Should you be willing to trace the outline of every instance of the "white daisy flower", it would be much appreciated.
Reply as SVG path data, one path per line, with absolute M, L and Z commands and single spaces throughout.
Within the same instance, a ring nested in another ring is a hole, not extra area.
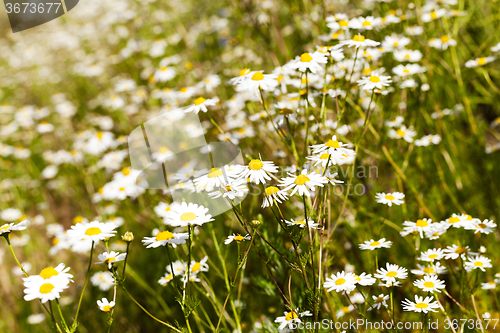
M 444 35 L 439 38 L 435 39 L 434 38 L 429 40 L 428 42 L 429 46 L 433 47 L 440 50 L 445 50 L 450 46 L 454 46 L 457 44 L 455 40 L 450 37 L 446 35 Z
M 324 53 L 317 51 L 310 53 L 303 53 L 300 57 L 296 57 L 290 64 L 290 68 L 299 70 L 301 72 L 305 72 L 308 70 L 313 73 L 317 73 L 319 71 L 323 70 L 323 66 L 319 64 L 327 64 L 327 58 Z
M 487 268 L 491 268 L 492 267 L 490 259 L 482 255 L 477 255 L 479 256 L 472 257 L 468 257 L 468 261 L 464 262 L 465 269 L 469 272 L 475 269 L 479 269 L 484 272 L 486 267 Z
M 435 249 L 430 249 L 421 253 L 419 260 L 432 262 L 437 261 L 438 261 L 444 257 L 444 253 L 442 249 L 438 248 L 433 248 Z
M 401 127 L 402 124 L 404 120 L 404 117 L 400 116 L 398 116 L 396 117 L 386 121 L 385 124 L 386 126 L 391 127 Z
M 469 224 L 465 226 L 465 229 L 470 230 L 474 230 L 474 233 L 481 233 L 488 234 L 493 232 L 493 228 L 496 228 L 497 225 L 491 220 L 485 219 L 485 220 L 481 222 L 481 220 L 477 219 L 473 219 Z
M 264 184 L 267 180 L 272 180 L 268 173 L 274 173 L 278 172 L 278 167 L 271 161 L 263 161 L 259 159 L 252 159 L 242 170 L 239 176 L 246 179 L 248 178 L 250 182 L 252 182 L 258 185 L 260 183 Z
M 433 224 L 431 219 L 423 218 L 424 219 L 419 219 L 415 222 L 408 221 L 404 221 L 403 225 L 403 229 L 404 230 L 399 233 L 404 237 L 411 233 L 419 233 L 420 235 L 420 239 L 424 237 L 423 233 L 431 229 Z
M 109 271 L 106 271 L 102 272 L 98 272 L 93 275 L 90 279 L 91 283 L 95 286 L 96 286 L 102 291 L 106 291 L 110 289 L 114 284 L 114 279 L 112 275 Z
M 390 296 L 389 295 L 379 294 L 381 295 L 377 296 L 372 295 L 372 296 L 374 303 L 373 305 L 368 308 L 368 312 L 369 311 L 376 309 L 378 310 L 380 309 L 382 305 L 387 308 L 388 306 L 387 302 L 385 301 L 389 300 Z
M 437 135 L 438 134 L 434 135 L 430 134 L 432 135 L 427 135 L 423 137 L 420 139 L 415 140 L 415 145 L 418 146 L 428 146 L 431 144 L 437 145 L 438 144 L 441 142 L 441 136 Z
M 301 228 L 305 228 L 306 224 L 306 221 L 302 220 L 297 220 L 291 219 L 290 221 L 286 220 L 283 221 L 289 226 L 297 226 Z M 308 219 L 307 222 L 308 227 L 314 229 L 319 229 L 319 223 L 314 223 L 314 221 Z
M 415 295 L 415 302 L 413 302 L 406 298 L 406 299 L 402 301 L 403 309 L 405 311 L 410 311 L 427 313 L 428 312 L 436 312 L 438 311 L 434 309 L 440 308 L 437 301 L 432 302 L 432 301 L 434 297 L 432 296 L 422 297 Z
M 207 263 L 208 259 L 208 256 L 205 256 L 202 260 L 198 262 L 194 261 L 191 261 L 190 270 L 191 268 L 191 274 L 196 274 L 200 272 L 205 272 L 209 270 L 209 267 Z M 187 265 L 185 270 L 187 271 Z
M 230 179 L 228 183 L 224 186 L 220 187 L 220 189 L 208 193 L 208 196 L 214 199 L 221 197 L 227 198 L 233 200 L 237 198 L 241 198 L 245 196 L 249 190 L 247 185 L 247 181 L 244 179 L 238 179 L 234 180 Z
M 378 71 L 372 71 L 370 75 L 371 76 L 365 76 L 361 79 L 357 81 L 358 85 L 365 90 L 381 89 L 385 86 L 389 86 L 389 85 L 392 81 L 390 76 L 384 76 L 379 74 Z
M 396 282 L 396 279 L 406 279 L 407 275 L 408 275 L 407 270 L 406 268 L 398 266 L 399 265 L 386 263 L 386 268 L 379 268 L 374 275 L 375 277 L 383 280 L 389 282 Z
M 403 49 L 405 50 L 400 50 L 394 51 L 393 55 L 394 55 L 395 59 L 401 62 L 406 62 L 404 61 L 413 62 L 417 62 L 421 60 L 422 58 L 422 54 L 420 51 L 416 50 L 409 50 Z
M 246 91 L 251 92 L 258 93 L 259 89 L 261 89 L 264 91 L 273 91 L 274 89 L 279 83 L 277 80 L 278 76 L 274 74 L 263 74 L 261 70 L 256 72 L 252 72 L 244 76 L 242 81 L 236 86 L 236 90 L 240 92 L 244 92 Z
M 47 280 L 51 279 L 52 280 L 61 280 L 65 283 L 73 282 L 73 275 L 68 273 L 71 267 L 65 267 L 65 264 L 62 263 L 55 267 L 46 267 L 42 269 L 39 275 L 33 275 L 23 279 L 26 282 L 28 282 L 39 279 Z
M 424 278 L 420 280 L 416 280 L 413 284 L 418 288 L 421 289 L 426 292 L 441 292 L 440 288 L 441 289 L 444 289 L 446 286 L 444 282 L 444 281 L 438 279 L 437 275 L 424 275 Z
M 466 260 L 466 258 L 467 254 L 471 254 L 469 246 L 462 247 L 454 244 L 455 245 L 449 246 L 443 250 L 444 256 L 445 254 L 445 259 L 450 259 L 454 260 L 458 258 L 459 256 L 463 259 Z
M 111 269 L 113 263 L 124 260 L 127 254 L 125 253 L 120 254 L 120 253 L 113 251 L 109 252 L 105 252 L 101 254 L 98 255 L 98 260 L 99 258 L 100 262 L 96 262 L 96 264 L 100 264 L 103 263 L 108 265 L 108 269 Z
M 416 130 L 415 132 L 411 127 L 410 129 L 406 128 L 406 126 L 402 125 L 399 129 L 395 130 L 393 129 L 389 130 L 388 135 L 390 138 L 395 139 L 399 139 L 403 138 L 406 141 L 410 143 L 413 142 L 413 138 L 416 134 Z
M 380 248 L 390 248 L 392 244 L 392 242 L 390 241 L 386 241 L 385 238 L 379 239 L 381 240 L 376 241 L 372 239 L 368 241 L 366 241 L 362 244 L 359 245 L 360 249 L 363 250 L 374 250 Z
M 288 200 L 287 192 L 281 190 L 277 187 L 273 186 L 270 186 L 265 189 L 264 194 L 265 192 L 263 203 L 261 207 L 264 208 L 268 207 L 272 207 L 274 205 L 274 201 L 275 199 L 277 203 L 282 203 L 283 201 Z
M 477 219 L 473 219 L 471 215 L 465 214 L 461 214 L 459 215 L 454 213 L 451 217 L 445 220 L 445 221 L 449 226 L 453 226 L 455 228 L 465 227 L 469 225 L 474 220 L 479 220 Z
M 315 172 L 308 173 L 306 169 L 303 169 L 300 175 L 297 176 L 290 173 L 288 173 L 289 177 L 284 178 L 283 177 L 279 186 L 286 187 L 282 190 L 287 191 L 292 190 L 290 196 L 294 195 L 296 192 L 301 196 L 305 195 L 310 196 L 309 190 L 314 191 L 316 186 L 323 187 L 325 183 L 329 183 L 326 177 L 322 176 Z
M 428 12 L 426 12 L 422 14 L 421 18 L 423 22 L 429 22 L 436 19 L 443 17 L 447 12 L 447 10 L 443 8 L 441 8 Z
M 235 235 L 235 234 L 228 236 L 226 240 L 224 242 L 225 245 L 227 245 L 234 241 L 238 242 L 238 243 L 243 241 L 246 240 L 251 240 L 251 236 L 248 234 L 244 236 L 242 236 L 239 234 Z
M 373 285 L 376 281 L 376 279 L 372 277 L 372 275 L 364 272 L 363 273 L 359 275 L 355 275 L 355 283 L 359 283 L 360 285 L 367 286 Z
M 355 47 L 374 47 L 379 45 L 381 43 L 368 39 L 366 39 L 363 35 L 359 34 L 356 34 L 352 39 L 348 40 L 344 40 L 340 41 L 340 44 L 349 46 L 350 47 L 354 46 Z
M 46 279 L 39 277 L 40 278 L 26 279 L 25 278 L 24 285 L 27 288 L 23 290 L 25 294 L 24 298 L 27 302 L 38 298 L 43 303 L 53 300 L 60 297 L 61 292 L 68 287 L 69 280 L 65 279 L 61 279 L 53 278 Z
M 326 278 L 326 280 L 322 286 L 327 289 L 327 292 L 334 290 L 337 292 L 350 292 L 356 288 L 357 278 L 355 274 L 351 272 L 345 272 L 343 271 L 336 274 L 332 274 L 330 278 Z
M 494 281 L 492 281 L 485 283 L 481 283 L 481 288 L 484 290 L 488 290 L 495 289 L 497 285 L 498 284 Z
M 274 322 L 279 324 L 278 328 L 280 331 L 289 328 L 287 329 L 292 329 L 299 323 L 303 321 L 299 318 L 301 317 L 308 316 L 313 316 L 311 315 L 313 314 L 308 311 L 304 312 L 300 312 L 297 310 L 293 310 L 289 312 L 284 312 L 285 316 L 281 316 L 276 318 Z
M 384 193 L 377 193 L 376 196 L 376 200 L 378 203 L 387 204 L 388 206 L 392 206 L 392 204 L 399 205 L 403 204 L 405 195 L 404 194 L 399 192 L 387 193 L 387 194 L 383 192 Z
M 115 236 L 117 226 L 113 223 L 104 223 L 97 221 L 93 221 L 91 222 L 87 222 L 79 223 L 75 225 L 71 226 L 71 229 L 67 231 L 67 236 L 74 241 L 92 241 L 96 244 L 101 240 Z
M 13 231 L 18 231 L 26 229 L 26 228 L 28 224 L 28 220 L 25 220 L 21 222 L 16 224 L 15 223 L 11 223 L 5 224 L 0 227 L 0 235 L 5 236 L 3 235 L 8 234 Z
M 107 313 L 111 311 L 115 305 L 115 302 L 113 301 L 109 302 L 106 298 L 102 298 L 101 300 L 97 300 L 97 304 L 98 304 L 100 310 Z
M 163 231 L 158 233 L 155 237 L 144 237 L 142 243 L 148 248 L 156 248 L 160 246 L 165 246 L 168 244 L 182 244 L 186 243 L 186 239 L 189 237 L 188 233 L 173 233 L 169 231 Z
M 417 275 L 433 275 L 438 274 L 436 275 L 444 274 L 448 272 L 446 267 L 442 266 L 441 263 L 438 262 L 430 266 L 425 266 L 418 264 L 417 265 L 417 269 L 415 269 L 411 270 L 411 273 Z
M 215 97 L 211 99 L 204 99 L 206 98 L 200 96 L 195 100 L 193 105 L 191 105 L 184 110 L 184 112 L 188 113 L 192 112 L 197 114 L 201 111 L 206 112 L 208 111 L 207 106 L 212 106 L 216 105 L 219 101 L 219 97 Z
M 492 56 L 487 56 L 489 57 L 484 57 L 473 59 L 475 60 L 470 60 L 465 63 L 465 67 L 470 68 L 478 67 L 483 66 L 496 60 L 496 57 Z

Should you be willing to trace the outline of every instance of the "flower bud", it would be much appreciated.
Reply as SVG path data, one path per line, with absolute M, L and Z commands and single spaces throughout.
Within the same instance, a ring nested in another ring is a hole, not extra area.
M 132 232 L 127 231 L 123 236 L 122 234 L 122 240 L 126 242 L 132 242 L 134 240 L 134 236 Z

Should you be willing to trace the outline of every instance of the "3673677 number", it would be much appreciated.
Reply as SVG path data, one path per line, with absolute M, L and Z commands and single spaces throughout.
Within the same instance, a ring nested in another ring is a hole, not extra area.
M 6 7 L 7 13 L 30 13 L 34 14 L 35 13 L 58 13 L 62 3 L 31 3 L 16 3 L 14 4 L 10 3 L 6 3 Z

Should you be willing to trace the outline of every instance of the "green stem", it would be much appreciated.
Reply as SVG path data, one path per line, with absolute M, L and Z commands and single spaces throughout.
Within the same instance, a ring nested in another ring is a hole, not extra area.
M 77 321 L 81 305 L 86 287 L 87 286 L 90 275 L 90 270 L 92 262 L 93 253 L 94 249 L 94 241 L 92 241 L 90 256 L 89 261 L 85 282 L 82 290 L 77 308 L 72 327 L 72 331 L 74 332 L 75 331 L 78 324 Z

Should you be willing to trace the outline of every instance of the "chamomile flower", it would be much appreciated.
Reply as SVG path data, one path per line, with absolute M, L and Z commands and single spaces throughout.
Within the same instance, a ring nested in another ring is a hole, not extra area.
M 113 301 L 109 302 L 106 298 L 102 298 L 101 300 L 97 300 L 97 305 L 98 305 L 100 310 L 104 312 L 108 313 L 112 310 L 115 305 L 115 302 Z
M 359 275 L 355 275 L 355 283 L 358 284 L 365 286 L 369 286 L 374 284 L 376 281 L 376 279 L 372 277 L 372 275 L 364 272 L 363 273 Z
M 485 283 L 481 283 L 481 288 L 484 290 L 488 290 L 495 289 L 497 285 L 498 284 L 494 281 L 492 281 Z
M 376 42 L 372 40 L 368 39 L 366 39 L 363 35 L 359 34 L 356 34 L 352 39 L 340 41 L 340 44 L 349 46 L 350 47 L 354 46 L 355 47 L 373 47 L 377 46 L 381 43 L 380 42 Z
M 198 177 L 193 180 L 197 190 L 205 190 L 211 192 L 214 188 L 218 188 L 224 186 L 229 183 L 231 178 L 236 178 L 236 174 L 232 175 L 226 167 L 219 168 L 215 167 L 210 169 L 207 173 Z
M 289 312 L 284 312 L 285 316 L 281 316 L 276 318 L 274 322 L 279 324 L 278 328 L 280 331 L 289 328 L 287 329 L 292 329 L 299 323 L 303 321 L 299 318 L 301 317 L 308 316 L 313 316 L 311 315 L 313 314 L 308 311 L 304 312 L 300 312 L 297 310 L 293 310 Z
M 206 112 L 208 111 L 207 107 L 216 105 L 219 101 L 220 100 L 216 97 L 211 99 L 204 99 L 206 98 L 200 96 L 196 100 L 195 98 L 194 104 L 191 105 L 184 110 L 184 112 L 188 113 L 190 112 L 198 114 L 201 111 Z
M 377 193 L 376 196 L 376 200 L 378 203 L 387 204 L 388 206 L 392 206 L 392 204 L 399 205 L 403 204 L 405 195 L 404 194 L 399 192 L 387 193 L 387 194 L 383 192 L 381 193 Z
M 485 219 L 485 220 L 481 222 L 481 220 L 477 219 L 473 219 L 469 224 L 465 226 L 465 229 L 470 230 L 474 230 L 474 233 L 481 233 L 488 234 L 493 232 L 493 228 L 496 228 L 497 225 L 491 220 Z
M 379 17 L 367 16 L 369 17 L 364 17 L 354 18 L 349 21 L 349 28 L 360 30 L 372 30 L 377 27 L 381 26 L 383 20 Z
M 406 37 L 393 34 L 389 36 L 386 36 L 382 42 L 382 48 L 385 50 L 390 51 L 394 49 L 398 49 L 403 48 L 410 43 L 410 39 Z
M 386 76 L 380 75 L 378 71 L 375 71 L 371 72 L 370 76 L 366 76 L 361 79 L 357 81 L 358 85 L 365 90 L 368 90 L 381 89 L 386 86 L 390 86 L 389 85 L 392 81 L 390 76 Z
M 419 219 L 415 222 L 408 221 L 404 221 L 403 225 L 403 229 L 404 230 L 399 233 L 404 237 L 411 233 L 418 233 L 420 234 L 420 238 L 424 238 L 423 233 L 431 229 L 433 224 L 431 219 L 423 218 L 424 219 Z
M 284 191 L 275 186 L 270 186 L 264 189 L 264 198 L 263 203 L 261 207 L 264 208 L 268 207 L 272 207 L 275 201 L 278 203 L 282 203 L 283 201 L 288 200 L 287 192 Z
M 42 269 L 39 275 L 32 275 L 28 277 L 23 279 L 26 283 L 32 281 L 39 279 L 46 280 L 60 280 L 67 284 L 67 283 L 72 282 L 73 275 L 68 273 L 71 267 L 65 267 L 65 264 L 62 263 L 55 267 L 46 267 Z
M 425 266 L 418 264 L 417 265 L 417 269 L 415 269 L 411 270 L 411 273 L 417 275 L 433 275 L 437 274 L 438 275 L 447 273 L 447 268 L 443 266 L 438 262 L 430 266 Z
M 249 190 L 247 185 L 247 181 L 244 179 L 240 179 L 232 180 L 234 179 L 229 179 L 228 183 L 217 190 L 212 192 L 208 192 L 208 196 L 214 199 L 221 197 L 226 198 L 233 200 L 237 198 L 244 198 Z
M 381 267 L 375 272 L 377 272 L 374 276 L 387 282 L 396 282 L 396 279 L 406 279 L 407 275 L 408 275 L 407 270 L 406 268 L 398 266 L 399 265 L 386 263 L 386 268 Z
M 290 173 L 288 173 L 288 177 L 284 178 L 280 181 L 281 183 L 279 186 L 285 187 L 283 191 L 287 191 L 291 190 L 290 197 L 296 193 L 297 193 L 301 196 L 305 195 L 310 196 L 309 190 L 314 191 L 316 186 L 324 187 L 322 186 L 329 181 L 325 177 L 315 172 L 308 173 L 307 169 L 303 169 L 300 175 L 297 176 Z
M 417 62 L 421 60 L 422 58 L 422 54 L 420 51 L 416 50 L 409 50 L 403 49 L 405 50 L 400 50 L 394 51 L 393 55 L 394 55 L 395 59 L 401 62 Z
M 368 241 L 363 242 L 365 243 L 359 245 L 360 249 L 363 250 L 374 250 L 380 248 L 390 248 L 392 244 L 392 242 L 391 241 L 387 241 L 385 240 L 387 239 L 383 238 L 377 241 L 376 241 L 372 239 Z
M 403 65 L 401 64 L 393 68 L 393 73 L 401 77 L 405 77 L 416 74 L 424 72 L 426 69 L 417 64 L 409 64 Z
M 442 249 L 438 248 L 433 248 L 435 249 L 430 249 L 421 253 L 419 260 L 432 262 L 437 261 L 443 258 L 444 257 L 444 253 Z
M 113 223 L 104 223 L 97 221 L 93 221 L 91 222 L 87 222 L 79 223 L 75 225 L 71 226 L 71 229 L 67 231 L 67 236 L 71 239 L 78 241 L 91 241 L 97 244 L 101 240 L 115 236 L 117 226 Z
M 236 86 L 236 90 L 240 92 L 251 92 L 258 93 L 259 89 L 261 89 L 264 91 L 272 91 L 279 83 L 277 80 L 278 76 L 274 74 L 263 74 L 262 71 L 257 71 L 244 76 L 242 81 Z
M 482 255 L 478 255 L 473 257 L 468 257 L 468 262 L 467 260 L 464 264 L 465 269 L 469 272 L 475 269 L 479 269 L 484 272 L 486 267 L 487 268 L 491 268 L 492 267 L 490 259 Z
M 403 309 L 405 311 L 412 311 L 420 313 L 421 312 L 425 313 L 430 312 L 438 312 L 436 310 L 439 306 L 437 301 L 431 301 L 435 298 L 432 296 L 422 297 L 415 294 L 415 302 L 411 301 L 407 298 L 402 301 Z
M 160 246 L 165 246 L 169 244 L 184 244 L 188 238 L 188 233 L 173 233 L 169 231 L 161 231 L 154 237 L 145 237 L 142 241 L 144 245 L 148 248 L 156 248 Z
M 443 250 L 444 256 L 445 254 L 445 259 L 450 259 L 454 260 L 458 258 L 459 256 L 463 258 L 465 261 L 467 254 L 470 254 L 470 248 L 467 246 L 463 247 L 453 244 L 455 245 L 449 246 Z
M 423 22 L 429 22 L 436 19 L 443 17 L 447 12 L 447 10 L 443 8 L 441 8 L 428 12 L 422 14 L 421 18 Z
M 451 217 L 445 220 L 445 223 L 456 228 L 465 227 L 469 225 L 473 219 L 471 215 L 465 214 L 457 214 L 453 213 Z
M 259 159 L 253 159 L 241 170 L 240 177 L 247 179 L 252 182 L 258 185 L 260 183 L 264 184 L 267 180 L 272 180 L 268 173 L 275 173 L 278 171 L 278 167 L 271 161 L 263 161 Z
M 433 47 L 440 50 L 445 50 L 450 46 L 454 46 L 457 44 L 456 41 L 447 35 L 444 35 L 439 38 L 435 39 L 434 38 L 429 40 L 428 42 L 429 46 Z
M 317 73 L 317 72 L 322 70 L 324 68 L 319 64 L 323 64 L 327 63 L 327 58 L 324 53 L 317 51 L 310 53 L 303 53 L 299 58 L 299 56 L 294 60 L 290 63 L 290 68 L 295 69 L 301 72 L 305 72 L 308 70 L 313 73 Z
M 438 279 L 437 275 L 424 275 L 424 278 L 420 280 L 416 280 L 413 284 L 418 288 L 421 289 L 426 292 L 441 292 L 440 289 L 444 289 L 446 286 L 444 282 L 444 281 Z
M 176 205 L 166 216 L 164 222 L 165 223 L 171 226 L 177 227 L 178 226 L 201 225 L 205 223 L 210 222 L 214 220 L 210 214 L 208 214 L 208 208 L 192 203 L 188 203 L 183 202 L 179 205 Z
M 331 139 L 330 139 L 326 142 L 322 144 L 314 145 L 310 146 L 312 150 L 313 154 L 328 153 L 326 154 L 332 155 L 336 153 L 338 149 L 347 149 L 347 144 L 341 143 L 343 142 L 338 141 L 336 135 L 333 135 Z
M 91 283 L 95 286 L 96 286 L 102 291 L 106 291 L 110 289 L 114 284 L 114 279 L 112 275 L 109 271 L 106 271 L 102 272 L 98 272 L 93 275 L 90 279 Z
M 0 234 L 1 236 L 5 236 L 9 234 L 13 231 L 18 231 L 26 229 L 26 228 L 28 224 L 28 220 L 25 220 L 21 222 L 16 224 L 15 223 L 11 223 L 5 224 L 0 227 Z
M 315 222 L 307 218 L 307 224 L 306 221 L 304 220 L 297 220 L 291 219 L 290 221 L 286 220 L 283 221 L 289 226 L 297 226 L 300 228 L 305 228 L 306 224 L 310 228 L 314 229 L 318 229 L 319 227 L 319 223 L 313 223 Z
M 39 299 L 43 303 L 53 300 L 60 297 L 60 293 L 67 288 L 70 281 L 69 280 L 53 278 L 45 279 L 41 277 L 34 279 L 25 279 L 24 284 L 25 288 L 24 291 L 25 295 L 24 298 L 27 302 L 35 299 Z
M 158 283 L 163 286 L 166 286 L 172 279 L 173 281 L 174 275 L 171 273 L 167 272 L 167 273 L 158 280 Z
M 465 67 L 470 68 L 478 67 L 483 66 L 494 61 L 497 58 L 493 56 L 487 56 L 489 57 L 484 57 L 473 59 L 475 60 L 470 60 L 465 63 Z
M 190 270 L 191 268 L 191 274 L 196 274 L 200 272 L 205 272 L 209 270 L 209 267 L 207 263 L 208 259 L 208 256 L 205 256 L 203 259 L 198 262 L 194 261 L 195 260 L 191 261 Z M 187 265 L 186 267 L 186 272 L 187 270 Z
M 428 146 L 431 144 L 437 145 L 438 144 L 441 142 L 441 136 L 437 135 L 438 134 L 434 135 L 430 134 L 425 136 L 420 139 L 415 140 L 415 145 L 418 146 Z
M 391 118 L 390 120 L 385 121 L 385 125 L 389 127 L 401 127 L 402 124 L 404 120 L 404 117 L 400 116 L 396 116 L 398 117 Z
M 225 245 L 227 245 L 234 241 L 238 243 L 239 243 L 245 240 L 251 240 L 251 236 L 248 234 L 244 236 L 242 236 L 239 234 L 235 235 L 235 234 L 228 236 L 226 240 L 224 242 Z
M 388 295 L 381 294 L 378 296 L 372 295 L 372 298 L 374 302 L 373 305 L 368 308 L 368 312 L 369 311 L 376 309 L 378 310 L 383 306 L 387 308 L 388 306 L 387 302 L 385 301 L 389 300 L 390 296 Z
M 99 258 L 100 262 L 96 262 L 96 264 L 100 264 L 103 263 L 108 265 L 108 269 L 111 269 L 113 263 L 124 260 L 127 254 L 125 253 L 120 253 L 112 251 L 110 252 L 105 252 L 101 254 L 98 255 L 98 260 Z
M 401 138 L 410 143 L 413 142 L 413 138 L 416 134 L 416 130 L 415 132 L 412 128 L 407 129 L 404 125 L 399 128 L 400 129 L 395 130 L 393 129 L 389 130 L 388 135 L 390 138 L 395 139 L 401 139 Z
M 343 271 L 336 274 L 332 274 L 330 278 L 326 278 L 326 280 L 322 286 L 327 289 L 327 292 L 334 290 L 337 292 L 350 292 L 356 288 L 357 278 L 355 274 L 351 272 L 345 272 Z

